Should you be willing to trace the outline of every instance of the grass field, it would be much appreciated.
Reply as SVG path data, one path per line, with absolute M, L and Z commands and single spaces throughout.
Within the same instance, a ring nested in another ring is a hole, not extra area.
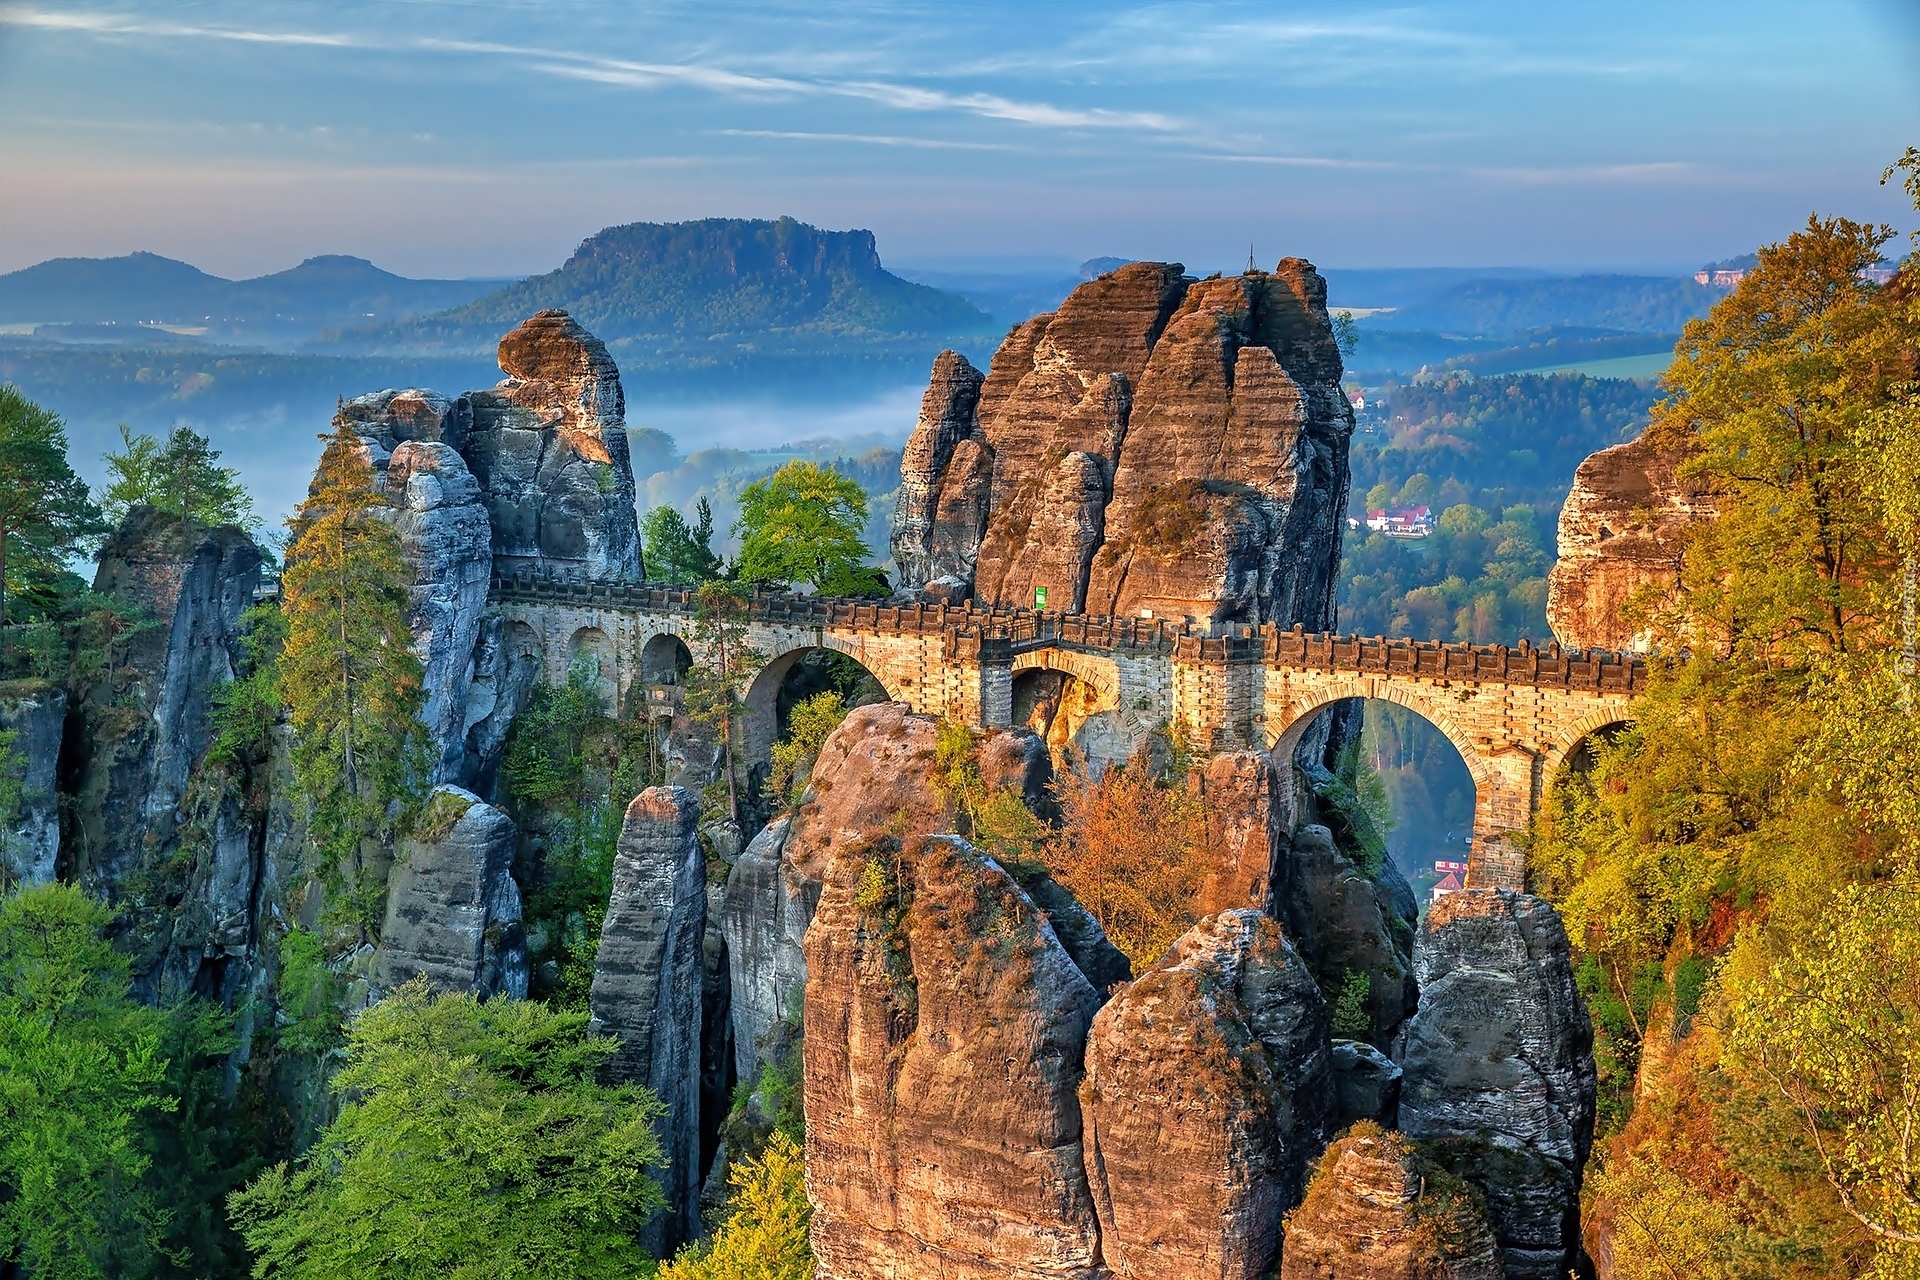
M 1574 372 L 1598 378 L 1654 379 L 1661 375 L 1672 360 L 1670 351 L 1652 354 L 1598 359 L 1550 365 L 1514 371 L 1518 373 L 1543 374 Z

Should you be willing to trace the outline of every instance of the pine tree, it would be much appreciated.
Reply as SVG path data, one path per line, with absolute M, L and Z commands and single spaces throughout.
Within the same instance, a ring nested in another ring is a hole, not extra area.
M 86 486 L 68 464 L 66 434 L 60 417 L 30 401 L 12 386 L 0 384 L 0 627 L 6 624 L 6 589 L 25 574 L 54 570 L 104 527 Z
M 721 741 L 728 818 L 736 822 L 740 819 L 736 732 L 745 706 L 737 687 L 739 679 L 764 658 L 745 644 L 750 611 L 748 600 L 735 585 L 711 580 L 700 587 L 694 637 L 704 648 L 703 658 L 684 676 L 688 716 L 718 733 Z
M 296 786 L 309 805 L 309 827 L 324 881 L 337 892 L 346 888 L 350 902 L 379 887 L 364 884 L 363 844 L 393 835 L 389 809 L 398 800 L 404 812 L 415 806 L 423 779 L 426 741 L 417 716 L 423 700 L 421 664 L 413 653 L 406 615 L 410 574 L 383 495 L 374 489 L 374 473 L 349 422 L 341 415 L 326 443 L 309 497 L 295 510 L 282 585 L 287 634 L 278 667 L 280 690 L 297 736 L 293 760 Z
M 105 460 L 113 478 L 101 497 L 108 516 L 119 521 L 133 505 L 145 503 L 177 518 L 208 526 L 232 524 L 251 529 L 258 525 L 250 498 L 235 469 L 217 465 L 221 455 L 208 438 L 185 426 L 175 426 L 164 446 L 150 435 L 133 436 L 124 425 L 120 427 L 124 451 L 107 454 Z

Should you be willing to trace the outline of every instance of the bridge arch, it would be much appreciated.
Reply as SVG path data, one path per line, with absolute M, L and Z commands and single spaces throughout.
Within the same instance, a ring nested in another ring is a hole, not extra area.
M 743 730 L 743 742 L 750 768 L 765 765 L 784 726 L 783 692 L 802 665 L 814 660 L 816 655 L 834 655 L 855 665 L 881 692 L 885 700 L 907 701 L 903 690 L 889 685 L 883 674 L 865 661 L 858 645 L 846 643 L 832 634 L 821 635 L 819 643 L 796 645 L 774 656 L 751 678 L 743 698 L 747 720 Z
M 1340 702 L 1350 699 L 1386 701 L 1407 708 L 1435 727 L 1459 753 L 1473 779 L 1477 793 L 1490 781 L 1491 774 L 1480 746 L 1441 699 L 1423 696 L 1418 687 L 1395 682 L 1354 679 L 1325 682 L 1285 700 L 1277 727 L 1271 705 L 1268 726 L 1271 737 L 1271 753 L 1276 761 L 1290 760 L 1307 733 L 1323 712 Z
M 1034 730 L 1046 740 L 1056 768 L 1065 767 L 1074 756 L 1095 774 L 1131 755 L 1145 731 L 1122 704 L 1120 670 L 1111 658 L 1048 647 L 1016 655 L 1011 664 L 1011 721 Z
M 1600 708 L 1578 718 L 1569 725 L 1565 743 L 1558 743 L 1545 753 L 1542 761 L 1543 797 L 1561 777 L 1565 769 L 1595 738 L 1615 729 L 1622 728 L 1631 723 L 1631 719 L 1614 708 Z
M 577 628 L 568 640 L 568 672 L 583 661 L 592 663 L 596 690 L 610 711 L 616 711 L 621 691 L 616 647 L 611 636 L 597 624 Z

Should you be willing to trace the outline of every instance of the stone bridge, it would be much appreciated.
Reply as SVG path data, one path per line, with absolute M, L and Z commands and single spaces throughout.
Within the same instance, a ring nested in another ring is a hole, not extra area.
M 1638 657 L 1609 653 L 1367 638 L 1242 625 L 1204 630 L 1162 619 L 1119 619 L 927 604 L 897 605 L 782 594 L 759 594 L 749 604 L 746 642 L 762 662 L 747 684 L 747 750 L 762 760 L 775 739 L 776 694 L 795 662 L 814 649 L 837 651 L 859 661 L 896 701 L 988 729 L 1025 721 L 1035 673 L 1057 673 L 1056 736 L 1099 760 L 1122 759 L 1149 729 L 1167 723 L 1216 750 L 1253 746 L 1289 756 L 1320 712 L 1346 698 L 1377 698 L 1409 708 L 1434 725 L 1458 750 L 1474 780 L 1477 795 L 1467 882 L 1476 886 L 1524 887 L 1524 855 L 1519 842 L 1561 766 L 1589 734 L 1626 721 L 1647 673 Z M 560 683 L 582 655 L 596 659 L 606 693 L 622 712 L 637 712 L 636 697 L 668 710 L 680 670 L 711 659 L 696 634 L 695 593 L 682 588 L 521 576 L 494 581 L 489 604 L 508 620 L 509 645 L 540 661 L 546 679 Z

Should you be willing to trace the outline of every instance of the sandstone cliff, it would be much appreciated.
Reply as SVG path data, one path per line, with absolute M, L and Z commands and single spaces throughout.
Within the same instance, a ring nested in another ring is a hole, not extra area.
M 66 717 L 67 696 L 59 689 L 33 689 L 0 699 L 0 734 L 12 734 L 9 753 L 0 753 L 0 766 L 13 775 L 9 780 L 20 788 L 12 821 L 0 826 L 0 886 L 41 884 L 56 878 L 60 848 L 59 799 L 57 792 L 57 770 Z
M 1302 259 L 1286 259 L 1273 271 L 1195 281 L 1178 264 L 1134 263 L 1079 287 L 1054 313 L 1029 320 L 1007 336 L 984 378 L 954 352 L 939 357 L 907 455 L 893 548 L 903 590 L 943 599 L 968 593 L 985 603 L 1030 607 L 1044 587 L 1049 608 L 1097 614 L 1329 625 L 1348 479 L 1347 444 L 1353 418 L 1339 387 L 1341 363 L 1325 307 L 1325 281 Z
M 602 931 L 590 997 L 593 1033 L 616 1036 L 622 1046 L 608 1066 L 611 1078 L 649 1087 L 666 1107 L 657 1126 L 668 1167 L 657 1172 L 669 1204 L 663 1219 L 650 1224 L 646 1242 L 658 1255 L 697 1234 L 699 1189 L 702 978 L 702 944 L 707 911 L 704 858 L 697 836 L 699 801 L 695 794 L 679 787 L 653 787 L 639 794 L 629 806 L 618 842 L 612 896 Z
M 1679 576 L 1687 528 L 1713 516 L 1712 495 L 1703 482 L 1678 478 L 1681 456 L 1644 437 L 1588 456 L 1577 470 L 1559 519 L 1558 558 L 1550 574 L 1547 619 L 1560 644 L 1573 648 L 1645 650 L 1651 640 L 1644 626 L 1623 618 L 1623 609 L 1638 590 L 1669 587 Z
M 136 506 L 101 552 L 94 588 L 145 615 L 146 627 L 130 633 L 117 650 L 119 666 L 96 687 L 81 708 L 87 745 L 73 803 L 73 847 L 68 855 L 74 874 L 91 892 L 126 909 L 129 930 L 124 939 L 143 984 L 156 983 L 170 991 L 191 991 L 228 959 L 246 954 L 256 869 L 250 835 L 232 797 L 213 794 L 189 798 L 189 783 L 210 741 L 214 693 L 233 679 L 239 655 L 240 620 L 259 581 L 263 553 L 247 534 L 234 526 L 206 529 Z M 182 846 L 183 829 L 190 825 L 208 834 Z M 184 846 L 193 852 L 185 864 L 172 856 Z
M 1591 1024 L 1574 980 L 1567 936 L 1553 907 L 1531 895 L 1483 888 L 1450 895 L 1429 908 L 1414 953 L 1421 994 L 1419 1008 L 1405 1028 L 1395 1055 L 1404 1071 L 1399 1123 L 1405 1134 L 1427 1142 L 1436 1157 L 1483 1192 L 1509 1280 L 1560 1280 L 1578 1257 L 1579 1185 L 1592 1137 L 1596 1091 Z
M 806 935 L 805 1054 L 808 1194 L 814 1207 L 811 1234 L 820 1280 L 926 1275 L 952 1280 L 1097 1276 L 1099 1234 L 1083 1168 L 1080 1107 L 1076 1098 L 1087 1031 L 1100 999 L 1035 903 L 1003 869 L 956 836 L 906 837 L 840 843 L 829 864 L 817 913 Z
M 390 879 L 373 978 L 385 990 L 423 974 L 438 990 L 525 998 L 528 979 L 520 892 L 510 873 L 516 832 L 507 815 L 466 790 L 441 785 L 429 797 L 422 830 L 402 841 Z
M 1300 1197 L 1306 1166 L 1325 1142 L 1334 1106 L 1325 1007 L 1313 977 L 1270 916 L 1243 908 L 1207 918 L 1180 939 L 1154 968 L 1120 990 L 1093 1022 L 1079 1097 L 1086 1125 L 1086 1170 L 1100 1223 L 1102 1259 L 1116 1276 L 1178 1280 L 1199 1276 L 1249 1280 L 1269 1274 L 1279 1247 L 1282 1216 Z

